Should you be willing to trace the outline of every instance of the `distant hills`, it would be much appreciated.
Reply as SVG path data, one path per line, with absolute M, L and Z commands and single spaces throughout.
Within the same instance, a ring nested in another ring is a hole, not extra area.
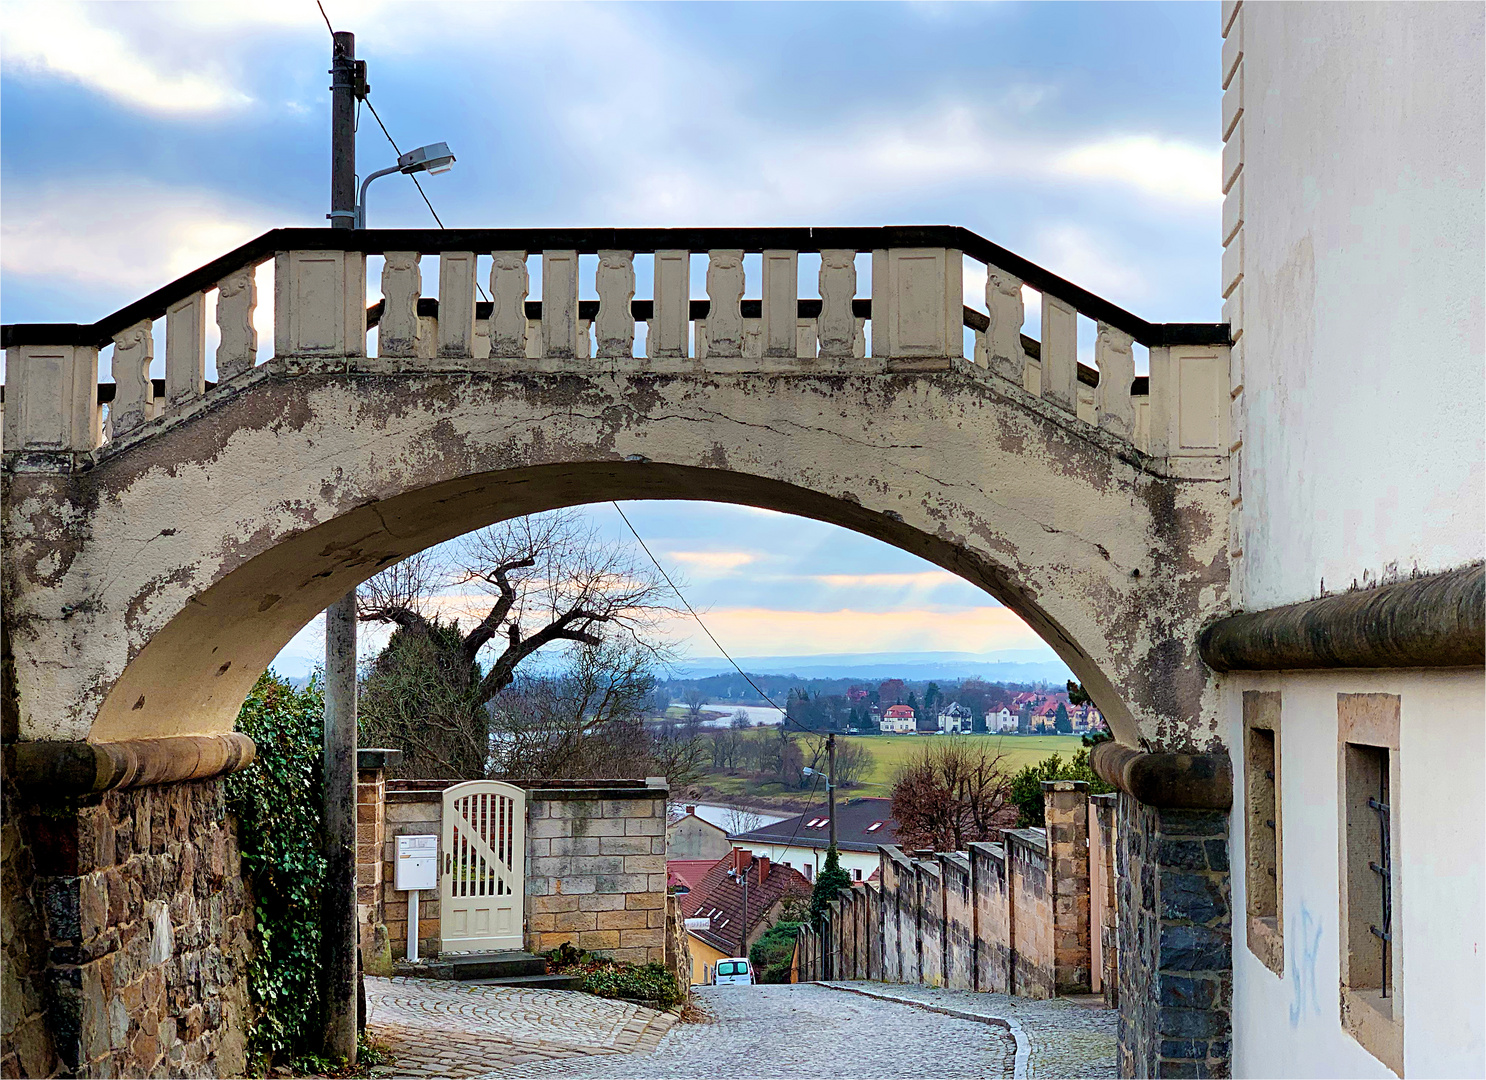
M 804 679 L 856 678 L 866 680 L 897 678 L 913 681 L 932 679 L 955 680 L 974 677 L 990 682 L 1042 682 L 1061 683 L 1073 677 L 1071 672 L 1057 657 L 1044 650 L 1008 650 L 992 653 L 924 652 L 738 657 L 737 662 L 746 673 L 763 675 L 794 676 Z M 732 665 L 720 657 L 679 662 L 672 672 L 672 678 L 700 678 L 733 671 Z

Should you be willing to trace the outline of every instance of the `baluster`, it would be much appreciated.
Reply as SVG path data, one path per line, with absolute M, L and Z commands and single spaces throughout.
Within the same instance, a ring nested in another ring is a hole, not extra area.
M 852 357 L 863 358 L 867 355 L 866 327 L 867 321 L 866 317 L 859 316 L 855 318 L 855 329 L 852 346 Z
M 744 335 L 741 302 L 745 289 L 745 277 L 743 265 L 743 251 L 739 249 L 724 249 L 710 251 L 706 282 L 710 305 L 705 331 L 707 356 L 735 358 L 742 356 Z
M 494 253 L 489 283 L 493 306 L 490 322 L 491 356 L 502 358 L 521 358 L 527 355 L 528 322 L 525 309 L 525 303 L 529 290 L 529 280 L 525 252 L 503 251 Z
M 476 285 L 476 255 L 472 252 L 441 252 L 439 258 L 439 323 L 438 356 L 445 358 L 469 358 L 473 357 Z
M 166 326 L 166 397 L 170 407 L 178 407 L 202 395 L 205 390 L 204 362 L 205 358 L 205 295 L 198 292 L 172 305 L 167 309 Z
M 1042 299 L 1041 396 L 1072 413 L 1076 407 L 1075 389 L 1077 365 L 1077 314 L 1075 308 L 1044 292 Z
M 1134 379 L 1133 350 L 1133 337 L 1108 324 L 1100 323 L 1096 347 L 1096 363 L 1099 370 L 1098 399 L 1098 423 L 1100 427 L 1122 438 L 1132 439 L 1135 428 L 1135 412 L 1130 390 Z
M 689 304 L 689 274 L 690 252 L 678 250 L 655 251 L 654 260 L 654 315 L 648 330 L 647 353 L 651 358 L 674 357 L 686 357 L 688 348 Z
M 1025 316 L 1021 281 L 999 269 L 988 266 L 985 296 L 990 324 L 985 335 L 986 360 L 989 370 L 1019 384 L 1024 381 L 1026 358 L 1020 338 Z
M 631 306 L 635 291 L 635 276 L 632 251 L 605 250 L 599 252 L 599 264 L 596 276 L 596 284 L 599 300 L 596 328 L 598 356 L 602 358 L 628 358 L 633 356 L 635 325 Z
M 1080 381 L 1076 385 L 1077 404 L 1076 411 L 1077 418 L 1091 425 L 1097 425 L 1097 410 L 1096 389 Z
M 833 249 L 821 251 L 821 264 L 818 277 L 819 290 L 822 302 L 818 333 L 820 357 L 850 358 L 854 353 L 857 327 L 852 305 L 857 282 L 854 250 Z
M 798 357 L 798 257 L 797 252 L 777 249 L 763 251 L 762 292 L 762 317 L 763 355 L 767 357 Z
M 578 273 L 578 253 L 573 250 L 543 250 L 542 257 L 542 349 L 544 356 L 555 358 L 574 358 L 577 354 Z
M 580 359 L 590 359 L 592 355 L 592 342 L 591 338 L 592 320 L 579 318 L 577 325 L 577 348 L 576 357 Z
M 488 318 L 482 318 L 476 317 L 475 334 L 473 349 L 473 356 L 477 359 L 487 359 L 491 356 L 490 323 Z
M 418 355 L 419 326 L 417 308 L 422 289 L 421 268 L 421 254 L 417 252 L 386 252 L 380 287 L 384 296 L 383 310 L 378 329 L 378 355 L 384 357 L 409 358 Z
M 224 381 L 251 369 L 256 363 L 258 338 L 253 319 L 257 301 L 256 288 L 256 266 L 246 266 L 229 275 L 219 283 L 216 318 L 221 340 L 215 354 L 218 382 Z
M 141 425 L 155 415 L 155 405 L 150 369 L 153 358 L 152 321 L 144 320 L 115 335 L 111 370 L 116 389 L 110 412 L 112 435 L 116 438 Z

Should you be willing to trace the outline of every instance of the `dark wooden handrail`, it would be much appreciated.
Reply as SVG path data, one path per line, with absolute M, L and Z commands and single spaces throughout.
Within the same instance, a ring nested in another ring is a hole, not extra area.
M 645 253 L 661 250 L 703 251 L 732 248 L 752 252 L 775 249 L 812 253 L 826 249 L 873 250 L 916 247 L 956 249 L 973 258 L 1013 274 L 1029 286 L 1066 302 L 1084 315 L 1115 327 L 1148 347 L 1176 345 L 1224 345 L 1230 342 L 1228 324 L 1150 322 L 957 225 L 825 228 L 537 229 L 371 229 L 285 228 L 270 231 L 94 323 L 7 324 L 0 328 L 0 348 L 33 345 L 105 347 L 119 331 L 139 322 L 161 318 L 172 304 L 214 286 L 231 272 L 266 261 L 278 252 L 296 250 L 333 250 L 380 254 L 390 251 L 416 251 L 421 253 L 568 250 L 591 255 L 601 250 L 624 250 Z

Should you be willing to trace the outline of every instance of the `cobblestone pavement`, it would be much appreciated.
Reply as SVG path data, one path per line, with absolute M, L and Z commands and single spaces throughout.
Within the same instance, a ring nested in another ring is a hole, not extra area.
M 488 1075 L 516 1066 L 577 1056 L 586 1060 L 653 1050 L 674 1021 L 674 1015 L 576 992 L 516 989 L 420 979 L 366 977 L 368 1031 L 394 1051 L 395 1064 L 373 1071 L 376 1076 L 461 1078 Z
M 1118 1011 L 1069 999 L 1036 1000 L 1000 994 L 933 989 L 915 985 L 852 981 L 837 985 L 917 1001 L 921 1003 L 1016 1022 L 1031 1046 L 1027 1075 L 1033 1078 L 1117 1078 Z
M 713 1022 L 675 1025 L 651 1055 L 530 1064 L 499 1074 L 500 1078 L 551 1077 L 567 1080 L 642 1080 L 722 1078 L 857 1078 L 861 1080 L 1012 1077 L 1016 1045 L 1005 1027 L 940 1015 L 910 1006 L 881 1001 L 810 984 L 772 986 L 696 988 L 695 999 Z

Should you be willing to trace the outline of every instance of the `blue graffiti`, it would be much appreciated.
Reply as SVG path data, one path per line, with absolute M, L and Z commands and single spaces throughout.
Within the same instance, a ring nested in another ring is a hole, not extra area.
M 1300 949 L 1291 952 L 1291 978 L 1294 998 L 1289 1011 L 1289 1017 L 1292 1028 L 1296 1028 L 1307 1012 L 1312 1011 L 1319 1016 L 1321 1011 L 1318 998 L 1316 969 L 1323 926 L 1312 914 L 1307 906 L 1302 903 L 1300 923 Z

